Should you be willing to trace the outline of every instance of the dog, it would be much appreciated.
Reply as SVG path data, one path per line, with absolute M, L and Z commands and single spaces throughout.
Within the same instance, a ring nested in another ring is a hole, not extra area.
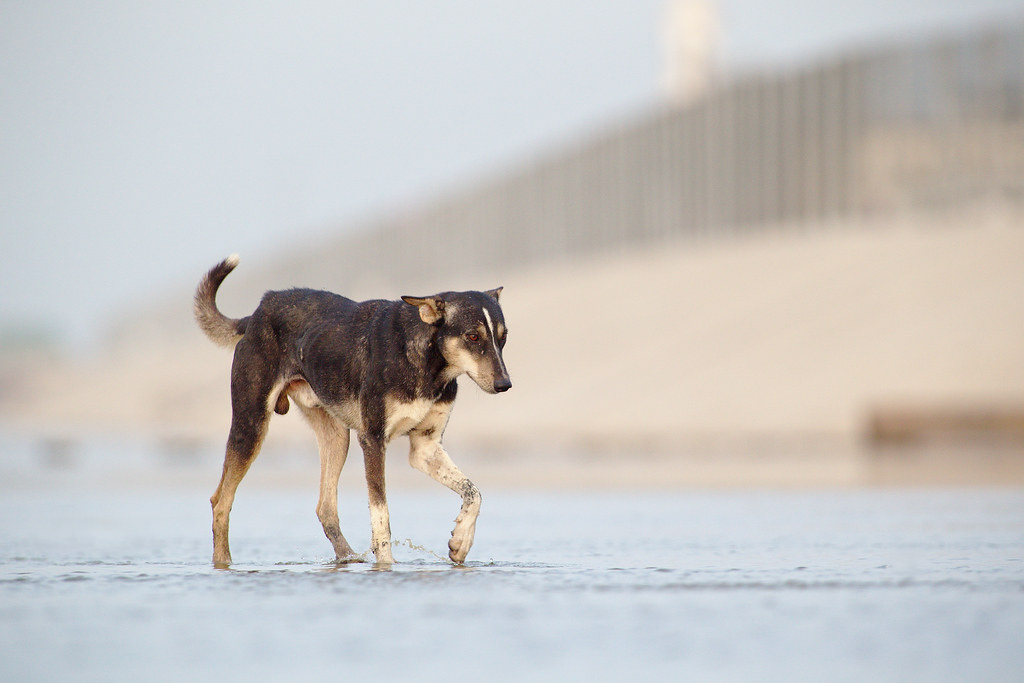
M 446 292 L 424 297 L 402 296 L 400 301 L 373 300 L 358 302 L 327 291 L 300 288 L 267 292 L 251 315 L 235 320 L 219 312 L 215 299 L 219 286 L 240 261 L 234 254 L 210 269 L 200 282 L 194 296 L 194 314 L 199 327 L 215 344 L 235 348 L 230 379 L 232 415 L 221 479 L 211 501 L 213 512 L 213 564 L 223 569 L 232 563 L 228 539 L 229 515 L 238 486 L 261 448 L 272 412 L 285 414 L 294 400 L 316 435 L 321 463 L 320 490 L 316 513 L 340 563 L 360 560 L 341 532 L 337 510 L 337 483 L 346 460 L 351 431 L 355 432 L 364 456 L 371 526 L 371 549 L 378 564 L 392 564 L 390 526 L 385 487 L 385 453 L 388 443 L 399 436 L 409 436 L 409 463 L 460 495 L 463 502 L 449 541 L 449 557 L 455 564 L 463 564 L 473 543 L 481 502 L 480 492 L 452 461 L 440 443 L 457 393 L 457 377 L 465 373 L 484 391 L 493 395 L 510 390 L 512 384 L 502 356 L 508 334 L 499 300 L 502 287 L 487 291 Z

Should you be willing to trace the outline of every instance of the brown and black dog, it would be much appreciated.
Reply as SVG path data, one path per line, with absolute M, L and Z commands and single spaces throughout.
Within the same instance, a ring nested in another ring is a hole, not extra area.
M 481 502 L 480 492 L 450 459 L 440 442 L 457 393 L 456 377 L 466 372 L 486 393 L 506 392 L 512 385 L 501 354 L 508 336 L 499 299 L 501 287 L 485 292 L 446 292 L 426 297 L 402 297 L 401 301 L 376 300 L 357 302 L 326 291 L 299 289 L 267 292 L 252 315 L 239 319 L 228 318 L 216 308 L 215 297 L 220 284 L 239 262 L 233 255 L 212 268 L 198 284 L 193 308 L 198 325 L 215 344 L 234 348 L 231 381 L 232 418 L 221 480 L 211 500 L 213 511 L 213 563 L 220 568 L 231 564 L 228 537 L 229 516 L 237 487 L 262 446 L 272 411 L 283 414 L 293 399 L 317 435 L 321 465 L 320 490 L 317 513 L 339 563 L 359 559 L 341 532 L 337 509 L 338 480 L 347 456 L 350 430 L 355 431 L 364 455 L 371 523 L 372 550 L 378 563 L 393 563 L 383 461 L 387 445 L 393 438 L 407 434 L 410 441 L 409 463 L 462 496 L 462 504 L 449 545 L 451 561 L 463 563 L 472 545 Z

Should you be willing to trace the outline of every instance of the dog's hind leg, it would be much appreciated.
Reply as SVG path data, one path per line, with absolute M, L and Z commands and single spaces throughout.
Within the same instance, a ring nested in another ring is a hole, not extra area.
M 266 433 L 269 420 L 269 413 L 265 413 L 253 420 L 233 419 L 227 446 L 221 480 L 214 494 L 210 499 L 213 511 L 213 564 L 220 569 L 229 566 L 231 562 L 228 535 L 230 513 L 237 488 L 259 450 Z
M 463 563 L 473 543 L 475 535 L 475 528 L 481 505 L 481 495 L 476 487 L 452 461 L 440 443 L 440 432 L 443 427 L 442 421 L 440 429 L 430 426 L 424 429 L 418 428 L 409 433 L 410 445 L 409 461 L 413 467 L 427 474 L 462 497 L 462 506 L 456 519 L 449 545 L 449 558 L 458 565 Z
M 349 430 L 338 424 L 323 408 L 317 407 L 308 408 L 302 407 L 302 411 L 317 437 L 321 467 L 320 474 L 320 490 L 316 512 L 326 535 L 333 545 L 338 563 L 356 561 L 358 557 L 342 534 L 337 509 L 338 483 L 342 469 L 346 461 L 350 439 Z
M 229 517 L 237 488 L 260 449 L 266 434 L 272 409 L 277 396 L 275 391 L 276 363 L 268 362 L 268 358 L 275 358 L 275 350 L 267 345 L 255 327 L 237 345 L 232 365 L 231 393 L 232 417 L 221 480 L 211 499 L 213 511 L 213 564 L 218 567 L 227 567 L 231 562 L 228 537 Z

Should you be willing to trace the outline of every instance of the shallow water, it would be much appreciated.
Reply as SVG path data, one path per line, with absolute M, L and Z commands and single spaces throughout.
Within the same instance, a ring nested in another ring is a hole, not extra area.
M 397 563 L 386 572 L 369 563 L 335 566 L 314 514 L 315 492 L 248 490 L 242 485 L 232 518 L 232 551 L 237 564 L 229 571 L 211 568 L 207 492 L 4 492 L 0 498 L 0 680 L 168 680 L 254 677 L 261 680 L 387 675 L 430 681 L 466 677 L 484 680 L 559 680 L 670 677 L 675 680 L 1017 680 L 1024 667 L 1024 490 L 671 493 L 486 493 L 476 542 L 466 567 L 455 567 L 442 558 L 459 501 L 447 491 L 394 491 L 390 494 Z M 364 496 L 343 490 L 342 525 L 354 548 L 369 547 L 368 520 Z

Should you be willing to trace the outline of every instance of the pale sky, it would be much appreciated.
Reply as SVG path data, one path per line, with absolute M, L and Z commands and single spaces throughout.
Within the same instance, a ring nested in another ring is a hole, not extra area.
M 663 0 L 440 0 L 436 1 L 306 0 L 286 2 L 0 0 L 0 329 L 39 324 L 81 346 L 97 336 L 112 317 L 144 303 L 148 297 L 197 277 L 208 265 L 232 251 L 256 261 L 293 242 L 340 231 L 358 219 L 386 213 L 482 174 L 493 173 L 660 101 Z M 884 3 L 808 0 L 721 0 L 722 58 L 730 70 L 798 61 L 909 33 L 923 34 L 999 17 L 1024 15 L 1024 0 L 888 0 Z

